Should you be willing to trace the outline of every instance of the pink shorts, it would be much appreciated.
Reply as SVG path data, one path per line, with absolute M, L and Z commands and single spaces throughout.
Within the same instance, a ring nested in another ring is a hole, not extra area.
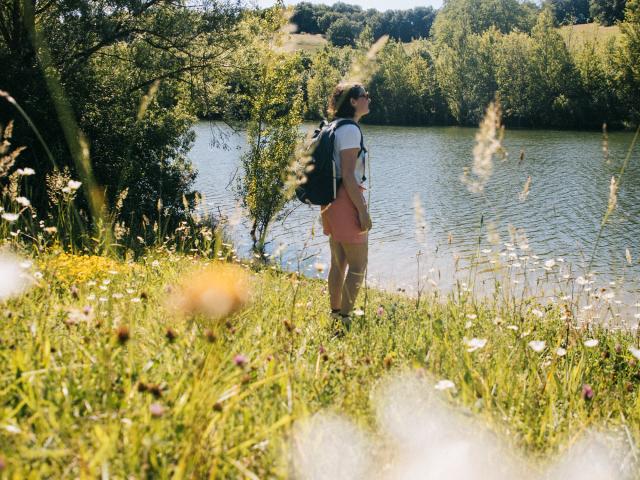
M 341 185 L 338 190 L 336 199 L 331 204 L 321 207 L 321 212 L 324 234 L 330 236 L 333 240 L 341 243 L 354 244 L 360 244 L 367 243 L 368 236 L 366 231 L 362 231 L 360 225 L 358 211 L 348 195 L 345 187 Z M 361 194 L 365 189 L 361 187 Z

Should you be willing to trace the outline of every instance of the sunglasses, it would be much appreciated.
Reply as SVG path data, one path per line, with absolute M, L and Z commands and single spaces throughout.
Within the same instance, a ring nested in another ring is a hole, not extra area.
M 356 97 L 358 99 L 363 97 L 369 100 L 371 100 L 371 97 L 369 93 L 367 92 L 361 94 Z

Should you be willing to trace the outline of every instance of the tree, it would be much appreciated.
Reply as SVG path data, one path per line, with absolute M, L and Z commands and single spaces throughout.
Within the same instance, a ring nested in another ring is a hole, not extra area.
M 338 66 L 337 56 L 339 52 L 332 48 L 325 48 L 317 54 L 313 59 L 310 78 L 307 84 L 307 96 L 308 108 L 311 118 L 328 118 L 328 113 L 327 109 L 329 96 L 342 77 L 343 73 Z
M 519 127 L 528 125 L 537 99 L 533 97 L 532 84 L 533 71 L 531 61 L 533 53 L 533 42 L 530 36 L 521 32 L 512 32 L 503 37 L 497 49 L 497 54 L 495 60 L 495 77 L 503 112 L 505 124 L 515 125 Z
M 446 109 L 435 80 L 435 70 L 430 52 L 424 43 L 410 53 L 406 52 L 404 46 L 396 41 L 390 41 L 383 49 L 378 57 L 378 67 L 369 84 L 369 90 L 373 98 L 372 111 L 367 117 L 367 122 L 387 124 L 418 125 L 425 125 L 442 123 L 446 120 L 442 114 Z
M 298 56 L 284 57 L 265 51 L 254 89 L 251 95 L 251 115 L 247 127 L 248 146 L 249 150 L 241 159 L 243 174 L 238 183 L 238 195 L 252 220 L 251 233 L 255 250 L 263 252 L 269 225 L 275 216 L 284 206 L 289 199 L 289 193 L 285 187 L 286 177 L 293 160 L 298 137 L 298 128 L 302 121 L 301 66 Z
M 335 21 L 327 31 L 327 38 L 331 43 L 332 45 L 340 47 L 347 46 L 354 47 L 357 39 L 363 27 L 359 24 L 344 17 Z
M 630 120 L 636 124 L 640 124 L 640 0 L 629 0 L 626 7 L 625 20 L 620 26 L 622 34 L 620 49 L 616 58 L 617 67 L 618 71 L 617 84 L 623 100 L 623 104 L 627 106 Z
M 531 15 L 536 11 L 530 4 L 521 3 L 516 0 L 448 0 L 438 12 L 433 25 L 435 39 L 439 42 L 450 45 L 459 39 L 460 35 L 472 33 L 479 34 L 492 27 L 503 33 L 508 33 L 514 29 L 521 31 L 529 32 L 535 23 L 535 16 Z
M 566 25 L 587 23 L 591 18 L 589 0 L 550 0 L 549 3 L 553 10 L 555 20 L 557 24 Z
M 589 11 L 591 17 L 600 23 L 606 26 L 612 25 L 624 19 L 625 8 L 626 0 L 590 0 L 590 7 Z
M 532 75 L 531 79 L 532 91 L 531 96 L 535 101 L 535 107 L 531 114 L 534 125 L 543 126 L 567 127 L 567 121 L 575 116 L 576 74 L 569 52 L 564 41 L 553 24 L 553 16 L 549 8 L 540 13 L 537 23 L 532 32 L 533 46 L 531 60 Z
M 4 103 L 0 103 L 0 123 L 16 116 L 15 140 L 29 148 L 20 157 L 21 165 L 35 168 L 33 203 L 41 213 L 48 210 L 45 174 L 56 168 L 71 167 L 74 177 L 94 175 L 100 195 L 104 194 L 108 204 L 113 205 L 121 191 L 130 186 L 121 215 L 133 225 L 152 225 L 159 217 L 158 202 L 174 221 L 184 214 L 183 195 L 190 197 L 194 173 L 186 155 L 194 135 L 189 131 L 195 119 L 194 99 L 209 95 L 207 77 L 227 66 L 228 58 L 242 40 L 236 29 L 241 17 L 238 8 L 206 0 L 198 10 L 189 8 L 186 3 L 168 0 L 58 0 L 0 2 L 0 85 L 11 93 L 38 127 L 52 155 L 48 155 L 29 125 Z
M 290 21 L 297 26 L 297 31 L 300 33 L 305 33 L 314 34 L 323 33 L 318 26 L 318 20 L 314 6 L 310 3 L 306 2 L 301 2 L 295 6 L 293 14 Z

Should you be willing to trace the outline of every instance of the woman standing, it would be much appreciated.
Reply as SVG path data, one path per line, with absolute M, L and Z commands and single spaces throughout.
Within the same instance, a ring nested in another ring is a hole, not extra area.
M 331 262 L 328 281 L 331 308 L 333 317 L 340 320 L 343 327 L 349 330 L 351 322 L 351 313 L 360 287 L 365 277 L 368 258 L 368 232 L 372 225 L 367 206 L 363 195 L 367 155 L 361 131 L 358 124 L 359 120 L 369 112 L 370 98 L 362 84 L 338 84 L 329 100 L 329 113 L 333 118 L 334 125 L 342 123 L 335 131 L 334 152 L 333 152 L 337 176 L 341 181 L 335 201 L 321 209 L 324 233 L 330 237 Z M 342 120 L 352 120 L 346 123 Z

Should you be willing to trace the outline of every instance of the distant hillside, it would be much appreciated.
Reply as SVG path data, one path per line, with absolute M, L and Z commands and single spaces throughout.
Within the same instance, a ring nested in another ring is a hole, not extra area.
M 609 26 L 607 27 L 595 23 L 585 24 L 566 26 L 560 27 L 560 32 L 570 50 L 578 48 L 587 41 L 604 42 L 610 38 L 614 38 L 620 35 L 620 30 L 618 26 Z M 293 51 L 302 50 L 310 52 L 315 52 L 329 43 L 321 34 L 289 34 L 284 47 L 286 51 Z M 413 42 L 409 42 L 406 46 L 410 46 Z
M 296 51 L 301 50 L 309 52 L 314 52 L 324 47 L 328 42 L 321 34 L 301 34 L 291 33 L 293 34 L 288 34 L 284 44 L 284 50 L 289 51 Z
M 588 41 L 594 41 L 598 43 L 605 43 L 609 38 L 614 38 L 620 35 L 620 30 L 618 26 L 608 26 L 606 27 L 596 23 L 590 23 L 588 24 L 581 24 L 561 27 L 560 32 L 570 50 L 579 48 L 583 44 Z

